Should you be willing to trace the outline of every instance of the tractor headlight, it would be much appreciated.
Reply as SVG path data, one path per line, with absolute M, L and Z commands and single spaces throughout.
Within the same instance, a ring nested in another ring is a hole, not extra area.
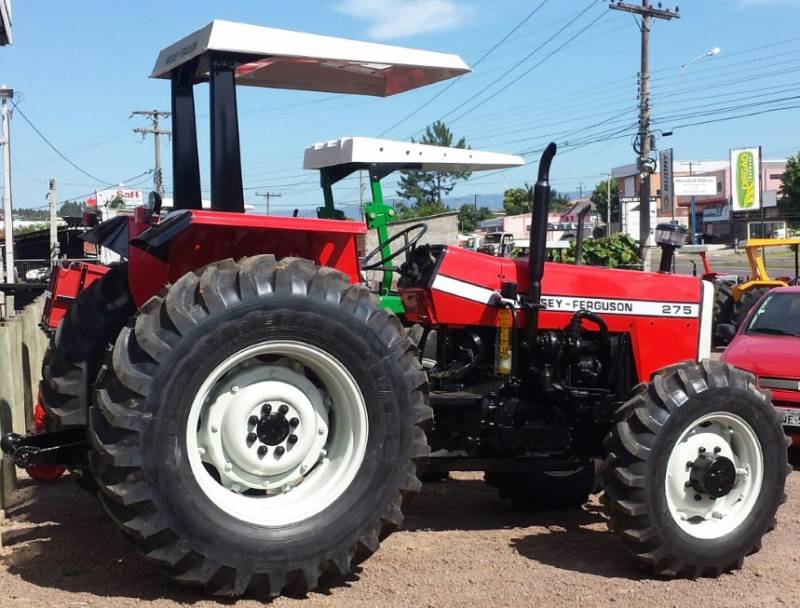
M 678 248 L 685 244 L 688 234 L 688 228 L 678 223 L 661 223 L 656 226 L 655 233 L 655 241 L 660 246 L 672 246 Z

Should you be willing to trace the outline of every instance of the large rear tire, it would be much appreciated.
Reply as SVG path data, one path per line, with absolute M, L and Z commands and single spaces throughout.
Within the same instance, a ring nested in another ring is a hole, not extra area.
M 101 500 L 118 525 L 133 539 L 142 554 L 176 580 L 222 595 L 274 596 L 283 592 L 302 593 L 317 587 L 320 577 L 341 577 L 379 548 L 379 541 L 402 524 L 404 505 L 420 489 L 416 468 L 430 453 L 423 430 L 433 414 L 427 403 L 427 380 L 396 316 L 384 310 L 364 286 L 350 285 L 345 274 L 301 260 L 262 255 L 237 261 L 227 260 L 187 274 L 141 309 L 133 324 L 122 331 L 100 375 L 91 420 L 91 466 L 102 491 Z
M 776 413 L 767 396 L 756 388 L 752 375 L 720 362 L 706 361 L 701 364 L 689 362 L 669 367 L 656 374 L 651 383 L 637 386 L 631 399 L 619 410 L 617 423 L 604 441 L 608 454 L 604 466 L 604 486 L 610 518 L 608 527 L 622 538 L 624 545 L 653 573 L 664 576 L 716 576 L 742 566 L 744 558 L 760 549 L 763 535 L 774 527 L 777 509 L 785 499 L 784 486 L 787 469 L 786 440 Z
M 127 263 L 111 266 L 108 272 L 80 293 L 71 304 L 61 322 L 51 338 L 43 360 L 41 389 L 42 403 L 46 413 L 45 428 L 50 431 L 69 426 L 86 426 L 88 422 L 88 409 L 87 400 L 101 364 L 106 347 L 112 343 L 136 309 L 128 288 L 127 275 Z

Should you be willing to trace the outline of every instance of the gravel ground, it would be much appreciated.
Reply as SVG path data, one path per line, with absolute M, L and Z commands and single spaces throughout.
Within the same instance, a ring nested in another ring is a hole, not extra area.
M 717 607 L 796 606 L 800 592 L 800 555 L 797 549 L 800 532 L 800 472 L 794 472 L 788 480 L 788 503 L 780 510 L 778 529 L 767 537 L 762 552 L 747 559 L 744 570 L 715 579 L 666 581 L 647 578 L 624 552 L 618 540 L 606 531 L 605 521 L 595 501 L 576 512 L 529 514 L 514 510 L 483 483 L 481 474 L 453 474 L 453 480 L 426 485 L 407 517 L 405 529 L 386 540 L 379 551 L 344 585 L 303 598 L 279 598 L 271 604 L 276 607 L 381 607 L 508 606 L 583 607 L 630 606 L 712 608 Z M 147 604 L 155 607 L 232 605 L 239 607 L 264 605 L 256 600 L 216 601 L 167 581 L 133 552 L 93 498 L 81 491 L 67 478 L 48 485 L 35 485 L 25 479 L 14 498 L 2 531 L 4 546 L 0 551 L 0 606 L 128 607 Z

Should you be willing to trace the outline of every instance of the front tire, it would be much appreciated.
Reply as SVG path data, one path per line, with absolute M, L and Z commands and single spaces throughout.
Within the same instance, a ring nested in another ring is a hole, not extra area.
M 733 322 L 734 306 L 734 301 L 732 293 L 732 288 L 736 283 L 726 280 L 720 280 L 715 283 L 714 288 L 714 296 L 712 320 L 712 335 L 715 342 L 714 346 L 723 346 L 724 344 L 717 336 L 716 327 L 721 324 L 727 324 Z
M 120 336 L 98 382 L 97 407 L 92 408 L 92 469 L 102 490 L 101 499 L 116 522 L 135 541 L 142 554 L 180 582 L 197 585 L 214 594 L 272 596 L 285 592 L 301 594 L 317 587 L 320 577 L 342 577 L 377 549 L 381 540 L 402 524 L 402 509 L 421 486 L 415 469 L 430 453 L 422 427 L 430 421 L 426 378 L 416 361 L 414 348 L 394 315 L 382 309 L 364 286 L 350 285 L 346 276 L 330 268 L 320 268 L 307 261 L 261 255 L 235 262 L 227 260 L 185 275 L 160 296 L 153 297 Z
M 786 440 L 776 413 L 767 396 L 755 387 L 752 375 L 720 362 L 706 361 L 701 364 L 691 362 L 675 365 L 657 373 L 650 384 L 638 385 L 631 399 L 620 409 L 618 422 L 604 441 L 608 454 L 604 466 L 604 486 L 610 518 L 608 527 L 620 536 L 627 549 L 653 573 L 664 576 L 716 576 L 742 566 L 744 557 L 759 550 L 763 535 L 774 527 L 777 508 L 785 500 L 784 485 L 787 472 Z

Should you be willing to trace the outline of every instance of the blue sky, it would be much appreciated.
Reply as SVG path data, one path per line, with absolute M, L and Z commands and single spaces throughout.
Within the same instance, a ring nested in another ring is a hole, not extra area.
M 590 190 L 612 166 L 634 161 L 629 139 L 636 117 L 636 74 L 639 64 L 639 34 L 632 15 L 607 10 L 607 2 L 597 0 L 577 21 L 571 22 L 590 0 L 548 0 L 539 11 L 465 77 L 386 99 L 242 88 L 239 97 L 245 187 L 282 193 L 282 212 L 297 207 L 312 209 L 322 202 L 315 173 L 302 171 L 302 151 L 310 143 L 351 135 L 375 136 L 415 112 L 386 136 L 403 140 L 441 116 L 475 148 L 515 153 L 527 151 L 528 167 L 473 178 L 456 189 L 454 195 L 493 194 L 534 180 L 537 151 L 552 138 L 563 145 L 553 167 L 554 187 L 565 191 Z M 152 167 L 153 144 L 131 133 L 144 119 L 128 117 L 132 110 L 169 109 L 168 82 L 147 78 L 159 50 L 215 18 L 457 53 L 472 65 L 543 0 L 348 0 L 279 2 L 275 0 L 133 2 L 38 0 L 14 1 L 14 45 L 0 48 L 0 80 L 17 91 L 17 103 L 29 119 L 77 165 L 103 181 L 117 183 Z M 781 158 L 800 149 L 800 108 L 703 125 L 679 126 L 800 104 L 800 0 L 683 0 L 677 21 L 655 23 L 652 35 L 653 127 L 676 132 L 658 145 L 675 149 L 676 159 L 721 159 L 734 146 L 762 144 L 766 158 Z M 48 177 L 57 178 L 59 201 L 103 187 L 56 156 L 25 122 L 17 115 L 12 121 L 13 189 L 15 207 L 43 206 Z M 204 87 L 197 91 L 202 170 L 207 170 L 207 93 Z M 337 199 L 348 204 L 359 197 L 354 178 L 338 187 Z M 716 45 L 722 53 L 693 64 L 677 79 L 681 66 Z M 171 189 L 170 153 L 165 141 L 166 185 Z M 529 58 L 525 57 L 566 25 L 566 29 Z M 149 190 L 151 178 L 146 175 L 132 183 Z M 431 103 L 415 111 L 443 88 L 449 87 Z M 394 192 L 392 180 L 386 180 L 386 194 Z M 247 200 L 260 204 L 248 189 Z

